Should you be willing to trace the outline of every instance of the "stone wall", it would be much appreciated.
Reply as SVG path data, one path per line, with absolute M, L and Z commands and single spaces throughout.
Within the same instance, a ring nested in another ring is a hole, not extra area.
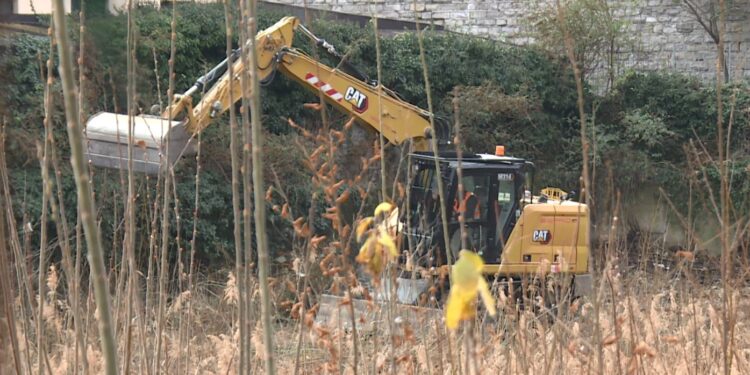
M 703 28 L 678 0 L 610 0 L 617 16 L 627 21 L 629 31 L 634 42 L 623 50 L 619 57 L 622 67 L 643 70 L 667 69 L 686 73 L 711 81 L 716 77 L 716 45 Z M 534 2 L 530 0 L 426 0 L 415 2 L 411 0 L 306 0 L 310 8 L 404 20 L 418 19 L 442 25 L 448 30 L 522 44 L 530 42 L 524 20 Z M 730 78 L 750 77 L 750 4 L 750 0 L 734 0 L 728 18 L 726 42 L 726 56 Z M 271 2 L 300 6 L 304 6 L 305 0 L 272 0 Z

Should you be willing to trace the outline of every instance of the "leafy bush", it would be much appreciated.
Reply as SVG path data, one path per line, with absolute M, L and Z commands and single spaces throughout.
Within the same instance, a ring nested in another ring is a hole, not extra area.
M 3 83 L 3 88 L 0 92 L 0 117 L 4 117 L 7 123 L 9 135 L 6 147 L 11 165 L 15 163 L 20 166 L 36 159 L 36 148 L 35 141 L 43 128 L 44 108 L 44 83 L 41 75 L 46 73 L 46 62 L 48 58 L 50 46 L 48 37 L 21 34 L 9 40 L 9 46 L 0 55 L 0 79 Z M 59 83 L 56 81 L 53 91 L 53 100 L 56 109 L 52 112 L 54 123 L 59 123 L 61 117 L 60 104 L 61 100 Z
M 538 183 L 576 190 L 581 166 L 579 127 L 572 74 L 563 61 L 534 47 L 522 48 L 465 36 L 425 32 L 424 45 L 436 113 L 453 120 L 453 99 L 458 103 L 465 151 L 490 152 L 497 143 L 507 145 L 510 153 L 536 162 Z M 609 96 L 602 98 L 586 93 L 596 115 L 590 127 L 592 165 L 600 171 L 612 166 L 612 182 L 606 172 L 597 172 L 597 185 L 613 182 L 626 194 L 640 191 L 645 183 L 663 186 L 675 195 L 684 193 L 687 165 L 683 145 L 691 140 L 701 140 L 712 153 L 715 148 L 715 89 L 681 75 L 661 73 L 629 73 L 620 78 Z M 49 41 L 45 37 L 19 36 L 0 58 L 2 80 L 9 83 L 0 98 L 9 120 L 8 158 L 13 168 L 14 203 L 19 219 L 24 206 L 30 217 L 39 218 L 41 189 L 35 144 L 43 135 L 43 82 L 40 77 L 39 56 L 45 57 Z M 287 118 L 312 129 L 320 122 L 319 113 L 303 110 L 302 103 L 317 101 L 317 97 L 282 75 L 262 91 L 263 122 L 267 133 L 265 186 L 275 185 L 277 176 L 295 215 L 305 214 L 312 205 L 320 213 L 326 208 L 322 199 L 313 200 L 314 189 Z M 222 260 L 222 251 L 233 249 L 229 146 L 230 134 L 226 116 L 204 131 L 198 230 L 199 259 L 209 262 Z M 126 15 L 93 17 L 87 21 L 86 98 L 85 113 L 125 108 Z M 178 9 L 177 48 L 175 85 L 178 92 L 189 88 L 196 78 L 225 58 L 225 39 L 223 5 L 179 4 Z M 171 11 L 145 8 L 134 11 L 139 104 L 143 109 L 158 101 L 155 81 L 158 76 L 163 102 L 166 96 Z M 418 106 L 427 107 L 418 39 L 412 32 L 381 39 L 384 84 Z M 336 46 L 347 58 L 372 78 L 376 77 L 375 43 L 371 27 L 316 21 L 309 28 Z M 746 141 L 750 135 L 750 93 L 745 85 L 726 87 L 724 115 L 728 122 L 732 108 L 731 157 L 735 159 L 733 187 L 748 192 L 741 165 L 750 152 Z M 122 216 L 122 186 L 119 173 L 102 169 L 95 174 L 102 227 L 114 227 L 116 218 Z M 176 172 L 176 190 L 179 197 L 183 238 L 192 228 L 195 161 L 185 159 Z M 273 207 L 283 204 L 277 194 L 267 205 L 273 249 L 288 249 L 292 229 Z M 74 191 L 68 164 L 63 162 L 64 192 L 69 215 L 74 215 Z M 56 137 L 63 159 L 67 151 L 60 110 L 55 108 Z M 362 145 L 344 144 L 339 155 L 356 160 L 361 156 Z M 279 14 L 261 13 L 259 29 L 278 21 Z M 138 186 L 152 198 L 156 196 L 152 182 L 142 178 Z M 331 229 L 327 221 L 319 218 L 314 224 L 315 233 L 324 234 Z M 312 55 L 315 51 L 302 35 L 294 44 Z M 115 246 L 121 233 L 106 231 L 111 237 L 103 240 Z M 332 123 L 343 123 L 344 116 L 331 112 Z M 139 217 L 140 228 L 147 231 L 150 219 Z M 359 134 L 349 137 L 369 146 L 368 139 Z M 60 103 L 58 86 L 54 87 L 55 103 Z M 159 65 L 154 73 L 154 57 Z
M 658 72 L 642 73 L 630 72 L 619 79 L 611 95 L 603 99 L 598 111 L 597 124 L 599 128 L 596 161 L 611 160 L 615 162 L 621 161 L 614 170 L 615 181 L 622 182 L 623 193 L 636 193 L 646 187 L 662 186 L 679 206 L 684 207 L 688 201 L 686 186 L 691 167 L 687 161 L 694 156 L 685 152 L 684 146 L 691 142 L 709 151 L 712 155 L 716 155 L 716 127 L 717 113 L 715 87 L 703 84 L 687 76 L 672 73 Z M 723 92 L 725 129 L 732 118 L 731 142 L 729 158 L 738 162 L 749 155 L 746 141 L 750 133 L 750 87 L 742 83 L 725 87 Z M 743 192 L 741 184 L 734 187 L 737 193 Z M 718 187 L 718 179 L 710 182 Z

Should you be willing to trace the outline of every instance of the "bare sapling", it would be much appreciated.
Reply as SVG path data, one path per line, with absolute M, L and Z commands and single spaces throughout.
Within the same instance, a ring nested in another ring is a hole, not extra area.
M 95 291 L 97 308 L 99 312 L 99 332 L 106 374 L 113 375 L 117 373 L 117 367 L 116 348 L 109 302 L 106 271 L 104 266 L 103 251 L 100 233 L 96 221 L 96 209 L 84 153 L 84 140 L 78 105 L 78 92 L 73 73 L 73 65 L 66 25 L 66 18 L 62 0 L 55 0 L 53 16 L 57 41 L 60 64 L 60 77 L 62 82 L 66 122 L 71 152 L 71 160 L 77 192 L 82 224 L 85 233 L 92 279 Z

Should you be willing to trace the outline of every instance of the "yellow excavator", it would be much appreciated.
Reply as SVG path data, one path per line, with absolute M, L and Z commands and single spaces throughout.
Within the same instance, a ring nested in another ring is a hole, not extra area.
M 591 287 L 589 268 L 589 213 L 587 205 L 569 200 L 560 189 L 548 188 L 539 196 L 532 196 L 534 164 L 526 160 L 505 155 L 501 145 L 492 154 L 477 154 L 440 151 L 437 158 L 429 148 L 431 136 L 446 144 L 450 136 L 443 126 L 431 131 L 431 113 L 406 102 L 343 60 L 340 69 L 329 67 L 292 46 L 294 32 L 300 32 L 333 57 L 342 59 L 335 48 L 312 33 L 294 17 L 286 17 L 256 36 L 257 69 L 260 81 L 268 82 L 279 72 L 322 96 L 327 103 L 382 134 L 390 144 L 412 143 L 414 151 L 410 154 L 412 177 L 409 188 L 408 200 L 400 205 L 402 249 L 410 260 L 402 266 L 436 271 L 456 257 L 462 247 L 461 232 L 465 233 L 467 247 L 481 255 L 485 262 L 484 274 L 495 281 L 516 281 L 527 275 L 542 273 L 566 275 L 575 296 L 586 293 Z M 198 80 L 188 91 L 173 98 L 171 105 L 159 116 L 129 116 L 102 112 L 95 115 L 87 122 L 88 156 L 95 166 L 128 169 L 127 146 L 129 141 L 136 146 L 132 162 L 133 170 L 149 173 L 157 173 L 164 160 L 173 165 L 183 156 L 192 153 L 191 138 L 242 97 L 240 82 L 231 83 L 226 65 L 233 64 L 234 81 L 245 71 L 238 48 L 231 56 Z M 416 303 L 429 285 L 428 279 L 437 272 L 410 272 L 412 277 L 403 289 L 399 281 L 398 300 L 405 303 Z M 438 183 L 443 183 L 448 224 L 442 225 Z M 204 92 L 200 101 L 193 107 L 192 96 Z M 464 211 L 464 224 L 459 223 L 458 211 Z M 463 188 L 463 195 L 459 198 L 459 183 Z

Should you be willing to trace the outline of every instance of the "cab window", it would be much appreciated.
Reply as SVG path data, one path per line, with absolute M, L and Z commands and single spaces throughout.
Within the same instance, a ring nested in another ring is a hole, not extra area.
M 497 225 L 497 233 L 502 233 L 502 228 L 505 228 L 506 225 L 513 209 L 514 203 L 516 200 L 516 189 L 515 174 L 508 172 L 502 172 L 497 174 L 498 191 L 496 199 L 496 217 L 498 218 Z
M 412 220 L 425 220 L 430 221 L 434 219 L 439 212 L 439 200 L 437 182 L 435 170 L 431 168 L 423 168 L 418 170 L 413 180 L 411 188 L 411 198 L 410 207 Z

